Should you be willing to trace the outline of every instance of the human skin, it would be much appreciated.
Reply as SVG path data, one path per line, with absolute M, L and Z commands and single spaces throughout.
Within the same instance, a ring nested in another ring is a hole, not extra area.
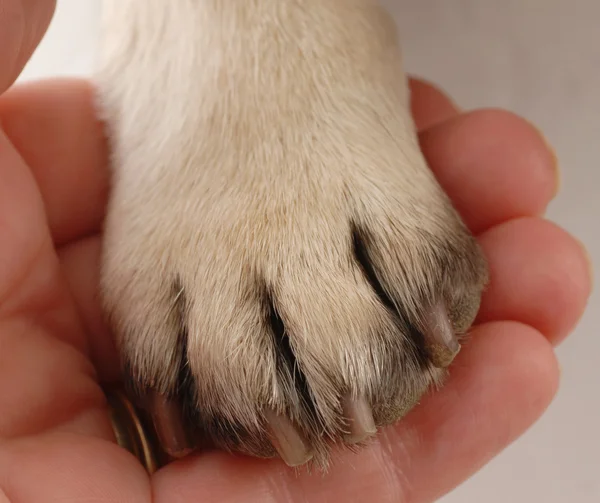
M 523 432 L 540 416 L 556 393 L 559 375 L 553 347 L 568 335 L 581 315 L 590 291 L 590 267 L 580 242 L 541 217 L 558 188 L 556 159 L 540 133 L 531 125 L 507 111 L 489 110 L 461 113 L 446 95 L 427 83 L 412 80 L 412 104 L 424 153 L 439 180 L 482 245 L 491 266 L 491 282 L 482 302 L 479 318 L 443 389 L 431 393 L 396 427 L 387 428 L 361 453 L 339 452 L 328 475 L 292 471 L 277 460 L 265 461 L 215 452 L 197 454 L 165 467 L 149 478 L 135 458 L 115 444 L 101 384 L 120 380 L 117 353 L 102 318 L 96 295 L 100 232 L 108 186 L 107 156 L 102 127 L 95 118 L 90 84 L 79 80 L 54 80 L 16 86 L 7 91 L 43 34 L 55 6 L 51 0 L 0 0 L 0 93 L 0 179 L 0 411 L 0 502 L 79 501 L 115 502 L 254 501 L 387 501 L 417 503 L 432 501 L 461 483 Z

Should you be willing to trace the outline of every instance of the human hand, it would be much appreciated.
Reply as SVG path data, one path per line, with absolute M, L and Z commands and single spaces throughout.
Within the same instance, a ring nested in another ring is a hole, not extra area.
M 445 95 L 425 83 L 413 81 L 413 112 L 421 132 L 420 141 L 433 170 L 482 244 L 490 263 L 492 279 L 470 340 L 453 364 L 449 381 L 441 391 L 432 393 L 396 427 L 384 429 L 372 444 L 358 454 L 340 451 L 328 476 L 292 472 L 277 460 L 266 461 L 219 453 L 201 453 L 166 466 L 150 478 L 133 456 L 116 445 L 100 383 L 119 381 L 117 354 L 102 319 L 96 295 L 100 232 L 108 185 L 106 152 L 101 125 L 95 120 L 90 85 L 79 80 L 56 80 L 13 87 L 0 98 L 0 230 L 0 484 L 0 502 L 79 501 L 117 502 L 252 501 L 388 501 L 412 503 L 431 501 L 458 485 L 533 423 L 553 398 L 559 376 L 552 347 L 566 336 L 582 313 L 590 288 L 589 268 L 580 244 L 562 230 L 540 217 L 558 187 L 555 160 L 539 133 L 521 119 L 502 111 L 482 111 L 460 114 Z M 0 93 L 11 84 L 46 28 L 55 2 L 48 0 L 0 0 Z

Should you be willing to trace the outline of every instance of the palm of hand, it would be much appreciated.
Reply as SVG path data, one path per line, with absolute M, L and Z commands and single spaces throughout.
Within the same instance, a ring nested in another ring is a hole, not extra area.
M 99 245 L 98 232 L 106 189 L 106 172 L 99 126 L 92 119 L 89 88 L 83 82 L 58 82 L 17 89 L 2 97 L 0 115 L 11 141 L 3 136 L 1 146 L 3 184 L 0 188 L 2 248 L 0 332 L 3 347 L 0 383 L 0 404 L 5 413 L 0 420 L 3 441 L 0 453 L 0 485 L 9 499 L 23 501 L 64 500 L 96 494 L 104 501 L 149 501 L 153 492 L 156 500 L 174 501 L 174 494 L 222 500 L 251 500 L 266 492 L 288 491 L 299 498 L 310 496 L 314 502 L 334 491 L 337 497 L 360 498 L 377 487 L 383 500 L 427 501 L 458 483 L 533 421 L 549 402 L 556 385 L 556 365 L 548 341 L 534 327 L 555 341 L 565 334 L 580 314 L 586 295 L 586 267 L 577 244 L 559 229 L 534 217 L 511 220 L 511 213 L 534 214 L 542 211 L 554 189 L 550 171 L 522 173 L 518 182 L 536 193 L 525 202 L 517 195 L 500 207 L 465 194 L 454 194 L 469 224 L 479 233 L 497 281 L 487 294 L 472 342 L 458 360 L 449 384 L 440 392 L 431 396 L 396 428 L 387 431 L 362 455 L 342 454 L 328 478 L 306 475 L 296 478 L 276 461 L 251 460 L 213 453 L 190 458 L 159 471 L 151 481 L 134 458 L 115 444 L 99 380 L 119 379 L 114 349 L 102 325 L 94 293 Z M 502 112 L 483 112 L 456 119 L 450 103 L 432 88 L 414 83 L 414 107 L 418 122 L 423 125 L 452 117 L 422 135 L 423 146 L 435 171 L 450 192 L 455 171 L 466 164 L 446 155 L 446 146 L 478 133 L 480 144 L 505 121 L 512 122 L 512 128 L 528 128 L 528 148 L 545 152 L 540 138 L 524 123 Z M 489 162 L 486 176 L 472 175 L 480 194 L 515 182 L 498 180 L 499 173 Z M 539 267 L 546 268 L 559 257 L 572 256 L 571 267 L 554 268 L 553 276 L 524 273 L 531 263 L 518 256 L 535 257 Z M 525 238 L 533 232 L 539 240 L 552 241 L 555 249 L 540 256 L 533 240 Z M 474 151 L 470 159 L 479 166 L 488 159 Z M 65 129 L 48 127 L 60 114 Z M 548 285 L 561 283 L 562 291 L 548 290 Z M 444 473 L 431 484 L 429 473 Z M 531 325 L 499 321 L 512 318 Z M 491 124 L 487 132 L 480 127 L 486 121 Z M 516 142 L 510 135 L 500 142 Z

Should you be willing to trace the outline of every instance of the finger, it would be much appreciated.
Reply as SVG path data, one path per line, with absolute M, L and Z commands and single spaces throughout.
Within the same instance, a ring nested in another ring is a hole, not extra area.
M 28 168 L 0 129 L 0 242 L 4 245 L 0 247 L 0 321 L 28 316 L 35 319 L 36 326 L 52 327 L 56 332 L 58 338 L 73 345 L 84 353 L 86 349 L 86 341 L 81 337 L 79 321 L 73 309 L 69 292 L 59 267 L 59 263 L 48 230 L 43 206 L 37 185 Z
M 23 162 L 6 137 L 0 129 L 0 242 L 4 246 L 0 246 L 0 314 L 10 310 L 9 295 L 13 296 L 37 264 L 39 250 L 48 246 L 43 208 L 32 177 Z
M 59 257 L 73 296 L 76 300 L 79 312 L 89 339 L 89 356 L 97 371 L 100 382 L 105 383 L 114 383 L 119 381 L 121 377 L 121 371 L 120 362 L 114 341 L 105 323 L 98 297 L 99 271 L 100 255 L 101 248 L 100 237 L 96 235 L 88 238 L 76 241 L 60 250 Z
M 46 31 L 55 9 L 55 0 L 0 0 L 0 94 L 6 90 L 16 79 Z
M 89 233 L 99 228 L 102 220 L 108 189 L 108 175 L 105 146 L 102 126 L 96 118 L 93 103 L 93 91 L 90 85 L 84 81 L 71 79 L 58 79 L 35 83 L 30 83 L 13 88 L 0 99 L 0 121 L 10 139 L 33 172 L 43 198 L 49 226 L 54 240 L 58 245 Z
M 102 126 L 97 119 L 93 103 L 93 90 L 89 82 L 73 79 L 54 79 L 46 81 L 26 84 L 13 88 L 0 99 L 0 120 L 8 136 L 31 168 L 38 183 L 47 209 L 49 224 L 55 242 L 60 245 L 73 239 L 98 231 L 102 221 L 108 189 L 107 150 Z M 428 84 L 413 80 L 412 102 L 417 124 L 428 124 L 446 118 L 454 113 L 451 103 L 447 97 Z
M 83 435 L 63 432 L 54 432 L 48 434 L 5 442 L 0 447 L 0 500 L 15 503 L 55 502 L 136 503 L 147 503 L 154 500 L 151 495 L 149 479 L 140 463 L 124 449 L 113 443 Z M 6 500 L 1 499 L 2 490 L 6 496 Z
M 65 428 L 72 432 L 112 439 L 114 436 L 107 417 L 105 398 L 97 383 L 94 369 L 85 355 L 69 344 L 49 335 L 45 327 L 37 325 L 25 318 L 3 321 L 0 327 L 0 337 L 3 350 L 0 356 L 0 408 L 3 412 L 0 416 L 0 438 L 5 439 L 39 434 L 43 432 Z
M 473 232 L 479 233 L 501 222 L 517 217 L 542 215 L 557 190 L 557 170 L 556 159 L 542 135 L 531 125 L 524 120 L 508 112 L 497 110 L 483 110 L 460 116 L 438 125 L 420 135 L 422 149 L 434 173 Z
M 36 184 L 27 167 L 4 135 L 0 133 L 0 241 L 0 348 L 0 420 L 0 438 L 38 432 L 42 429 L 79 415 L 90 387 L 95 384 L 92 374 L 93 370 L 85 358 L 86 340 L 82 335 L 80 321 L 72 306 L 70 295 L 48 232 L 42 203 Z M 79 382 L 70 378 L 78 373 L 86 376 L 84 389 L 77 388 Z M 63 411 L 59 406 L 62 400 L 69 405 Z M 82 370 L 87 363 L 87 374 Z
M 459 114 L 459 109 L 447 95 L 443 91 L 433 84 L 424 80 L 418 79 L 412 79 L 409 81 L 411 94 L 411 108 L 417 129 L 421 131 L 453 118 Z
M 176 491 L 181 501 L 202 498 L 212 501 L 296 501 L 327 502 L 334 493 L 338 501 L 365 501 L 418 503 L 431 502 L 464 480 L 528 428 L 547 407 L 556 391 L 558 376 L 557 363 L 549 345 L 542 335 L 530 327 L 511 322 L 489 324 L 479 327 L 472 343 L 459 355 L 447 385 L 439 392 L 431 395 L 396 427 L 385 430 L 372 445 L 358 455 L 346 452 L 339 454 L 326 478 L 319 474 L 295 473 L 276 461 L 264 462 L 210 452 L 169 466 L 155 474 L 154 485 L 156 502 L 171 501 Z
M 507 222 L 491 229 L 480 236 L 480 242 L 489 260 L 491 278 L 489 290 L 484 295 L 478 319 L 479 322 L 509 319 L 531 325 L 545 335 L 554 345 L 564 339 L 573 328 L 582 315 L 591 291 L 591 275 L 590 264 L 582 245 L 563 230 L 551 223 L 538 218 L 527 218 Z

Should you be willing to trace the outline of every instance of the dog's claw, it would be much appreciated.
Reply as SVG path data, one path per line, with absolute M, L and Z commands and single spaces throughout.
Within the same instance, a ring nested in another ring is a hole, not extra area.
M 428 312 L 425 317 L 424 324 L 423 333 L 430 355 L 433 365 L 438 368 L 445 368 L 449 366 L 457 355 L 461 348 L 443 303 L 438 301 Z
M 155 392 L 149 395 L 149 405 L 155 429 L 161 446 L 168 455 L 174 458 L 180 458 L 184 457 L 191 452 L 193 448 L 187 436 L 181 415 L 181 406 L 177 401 Z
M 343 403 L 344 416 L 348 419 L 348 432 L 345 436 L 345 441 L 350 444 L 360 443 L 376 433 L 377 430 L 370 405 L 364 397 L 356 399 L 347 396 Z
M 267 420 L 271 435 L 273 444 L 282 459 L 288 466 L 293 467 L 300 466 L 312 459 L 313 455 L 305 441 L 289 419 L 270 411 L 267 415 Z

